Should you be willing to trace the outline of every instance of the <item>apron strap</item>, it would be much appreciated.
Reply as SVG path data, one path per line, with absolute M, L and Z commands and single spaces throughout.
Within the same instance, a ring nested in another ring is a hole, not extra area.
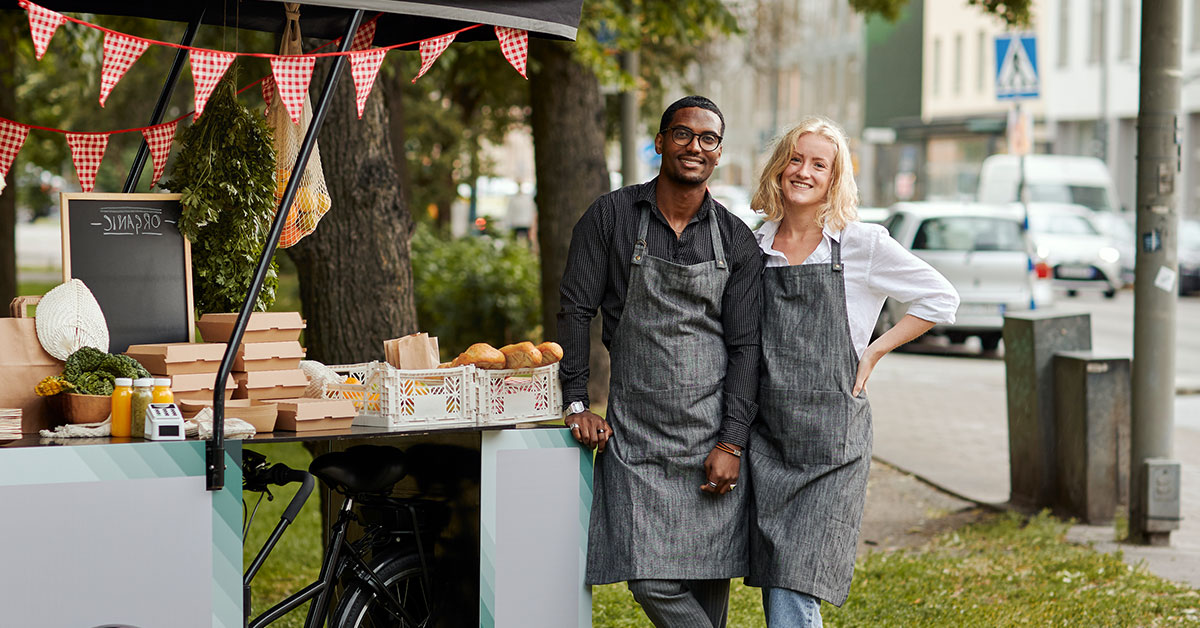
M 843 272 L 843 266 L 840 254 L 840 242 L 836 239 L 830 237 L 831 247 L 831 266 L 833 272 Z
M 708 214 L 708 218 L 710 225 L 710 233 L 712 241 L 712 245 L 717 268 L 726 269 L 727 265 L 718 225 L 718 220 L 716 215 L 715 208 L 710 208 Z
M 647 245 L 646 240 L 650 215 L 649 209 L 644 205 L 642 205 L 639 221 L 637 241 L 636 240 L 631 263 L 635 265 L 641 265 L 646 256 Z

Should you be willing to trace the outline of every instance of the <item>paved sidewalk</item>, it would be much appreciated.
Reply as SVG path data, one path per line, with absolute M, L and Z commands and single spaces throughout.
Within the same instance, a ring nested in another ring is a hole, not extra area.
M 1003 506 L 1008 502 L 1010 489 L 1004 361 L 965 356 L 949 360 L 931 356 L 895 353 L 884 358 L 876 368 L 868 385 L 875 425 L 874 457 L 915 475 L 952 494 L 976 502 Z M 1123 551 L 1126 562 L 1136 564 L 1143 561 L 1154 574 L 1200 588 L 1200 455 L 1200 422 L 1189 417 L 1176 418 L 1175 459 L 1182 461 L 1182 522 L 1179 530 L 1171 534 L 1170 548 L 1159 548 L 1113 543 L 1114 533 L 1112 527 L 1074 526 L 1067 537 L 1074 542 L 1091 543 L 1099 551 Z M 1189 405 L 1195 400 L 1179 398 Z

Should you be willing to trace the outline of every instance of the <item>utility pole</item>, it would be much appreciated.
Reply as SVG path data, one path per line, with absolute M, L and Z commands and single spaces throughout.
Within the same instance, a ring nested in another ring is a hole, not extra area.
M 1177 249 L 1179 222 L 1176 180 L 1180 164 L 1179 112 L 1181 105 L 1181 0 L 1142 2 L 1140 53 L 1141 57 L 1137 151 L 1136 259 L 1132 401 L 1130 516 L 1130 541 L 1141 544 L 1168 545 L 1170 531 L 1178 528 L 1179 506 L 1178 462 L 1172 464 L 1175 361 L 1175 328 L 1177 297 Z

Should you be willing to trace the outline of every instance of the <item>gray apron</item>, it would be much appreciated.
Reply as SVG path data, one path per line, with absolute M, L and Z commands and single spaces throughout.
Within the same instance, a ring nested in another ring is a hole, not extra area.
M 852 395 L 858 361 L 850 335 L 839 243 L 832 240 L 832 263 L 765 268 L 763 277 L 762 362 L 758 418 L 753 426 L 747 458 L 753 482 L 750 572 L 745 583 L 759 587 L 778 587 L 803 592 L 840 606 L 846 601 L 852 579 L 856 546 L 864 506 L 872 443 L 871 409 L 864 393 L 857 398 Z
M 723 383 L 727 362 L 721 317 L 724 290 L 729 274 L 715 214 L 708 217 L 715 261 L 689 265 L 678 265 L 646 254 L 646 237 L 651 211 L 643 206 L 633 256 L 626 303 L 611 344 L 611 378 L 607 420 L 614 431 L 604 453 L 597 456 L 595 491 L 590 523 L 586 583 L 600 584 L 637 579 L 720 579 L 745 575 L 748 539 L 746 504 L 747 485 L 721 496 L 700 491 L 707 478 L 703 463 L 716 443 L 724 415 Z

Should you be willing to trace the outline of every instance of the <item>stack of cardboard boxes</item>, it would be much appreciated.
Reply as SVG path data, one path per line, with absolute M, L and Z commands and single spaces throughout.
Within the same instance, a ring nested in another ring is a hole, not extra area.
M 251 314 L 232 366 L 232 377 L 236 384 L 233 399 L 248 399 L 253 403 L 274 402 L 278 409 L 276 428 L 293 431 L 303 431 L 349 427 L 355 414 L 353 403 L 348 401 L 302 398 L 309 381 L 298 365 L 306 354 L 298 339 L 306 325 L 298 312 L 257 312 Z M 198 325 L 205 340 L 228 341 L 236 321 L 237 314 L 203 314 Z
M 212 401 L 214 392 L 217 373 L 227 345 L 220 342 L 208 343 L 171 343 L 131 345 L 125 353 L 139 362 L 155 377 L 170 377 L 172 391 L 176 401 Z M 232 399 L 236 386 L 234 379 L 230 376 L 226 381 L 224 395 L 226 400 Z

